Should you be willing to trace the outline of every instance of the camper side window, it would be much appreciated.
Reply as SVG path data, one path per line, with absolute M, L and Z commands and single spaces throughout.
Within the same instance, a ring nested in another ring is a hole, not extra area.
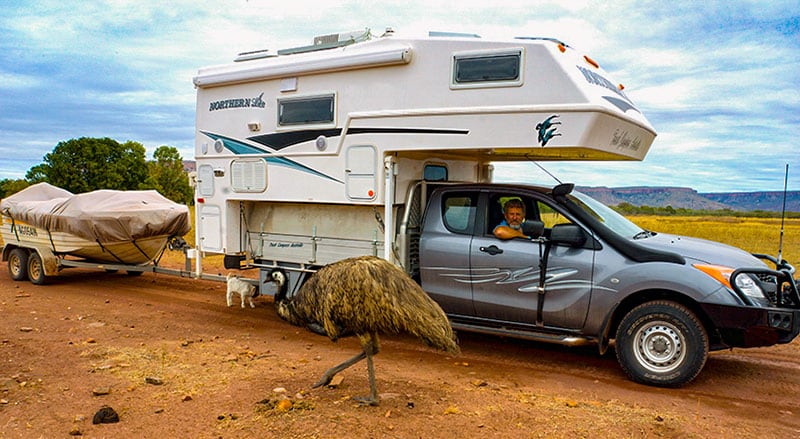
M 454 60 L 455 64 L 453 74 L 453 79 L 455 84 L 460 84 L 482 82 L 517 81 L 520 79 L 521 58 L 521 52 L 512 53 L 512 54 L 482 55 L 456 55 Z
M 334 121 L 334 95 L 312 97 L 285 99 L 278 101 L 279 112 L 278 113 L 278 125 L 316 124 L 323 123 L 330 123 Z
M 447 167 L 443 165 L 426 164 L 423 171 L 423 179 L 426 181 L 448 181 L 448 174 Z

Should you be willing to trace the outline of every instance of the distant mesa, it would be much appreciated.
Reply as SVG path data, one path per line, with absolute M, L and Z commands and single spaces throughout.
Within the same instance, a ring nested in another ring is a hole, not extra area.
M 767 192 L 698 193 L 695 189 L 679 187 L 622 187 L 618 188 L 598 187 L 577 187 L 576 189 L 598 200 L 607 205 L 614 206 L 625 203 L 635 206 L 666 207 L 670 206 L 676 209 L 681 208 L 695 210 L 720 210 L 729 209 L 735 211 L 756 211 L 754 210 L 781 212 L 783 204 L 783 191 Z M 800 212 L 800 191 L 788 191 L 786 198 L 786 212 Z

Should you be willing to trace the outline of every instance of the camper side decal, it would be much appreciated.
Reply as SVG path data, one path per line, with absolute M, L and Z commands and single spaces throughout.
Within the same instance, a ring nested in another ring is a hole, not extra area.
M 640 112 L 623 92 L 602 75 L 580 66 L 575 67 L 581 72 L 588 83 L 600 86 L 617 94 L 620 97 L 603 96 L 603 98 L 620 109 L 623 113 L 632 110 Z
M 562 123 L 559 121 L 555 121 L 560 115 L 552 115 L 546 119 L 542 122 L 536 125 L 536 129 L 538 132 L 538 141 L 541 146 L 545 146 L 552 137 L 561 136 L 561 134 L 557 132 L 558 127 L 554 126 Z
M 250 140 L 269 147 L 275 150 L 280 150 L 298 144 L 316 140 L 319 136 L 332 137 L 336 137 L 342 135 L 342 128 L 335 128 L 333 129 L 322 129 L 302 130 L 287 132 L 265 134 L 248 138 Z M 407 128 L 363 128 L 351 127 L 346 131 L 345 135 L 368 134 L 428 134 L 465 135 L 469 134 L 469 130 L 439 129 Z
M 289 167 L 319 176 L 340 183 L 344 182 L 285 157 L 270 157 L 269 154 L 306 142 L 313 141 L 322 136 L 330 138 L 341 136 L 343 130 L 339 128 L 325 129 L 302 130 L 287 132 L 277 132 L 250 137 L 246 140 L 265 146 L 263 148 L 215 133 L 204 131 L 199 131 L 214 141 L 221 140 L 225 148 L 235 154 L 251 154 L 268 155 L 265 159 L 268 163 Z M 468 135 L 470 130 L 462 129 L 441 129 L 376 127 L 376 128 L 351 128 L 346 131 L 345 135 L 372 134 L 421 134 L 444 135 Z
M 237 140 L 209 132 L 200 131 L 214 141 L 221 140 L 226 148 L 235 154 L 254 154 L 267 155 L 264 159 L 269 163 L 275 165 L 282 166 L 314 175 L 342 184 L 345 182 L 320 172 L 314 169 L 285 157 L 280 157 L 270 156 L 273 152 L 243 143 Z

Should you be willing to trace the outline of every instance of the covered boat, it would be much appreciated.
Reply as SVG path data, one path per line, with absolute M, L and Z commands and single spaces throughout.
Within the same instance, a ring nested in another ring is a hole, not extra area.
M 46 183 L 38 183 L 2 200 L 0 206 L 3 221 L 0 227 L 0 233 L 6 245 L 13 244 L 23 247 L 46 248 L 56 255 L 72 255 L 92 261 L 125 264 L 143 264 L 153 261 L 162 253 L 171 237 L 184 235 L 191 230 L 188 208 L 164 197 L 154 190 L 140 191 L 99 190 L 77 195 Z

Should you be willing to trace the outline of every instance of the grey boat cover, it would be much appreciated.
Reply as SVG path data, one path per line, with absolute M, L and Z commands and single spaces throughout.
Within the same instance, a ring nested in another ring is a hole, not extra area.
M 187 207 L 169 200 L 154 190 L 139 191 L 100 190 L 75 195 L 70 192 L 46 183 L 38 183 L 0 201 L 0 213 L 17 221 L 21 221 L 45 230 L 68 233 L 93 241 L 104 243 L 138 240 L 142 238 L 165 235 L 170 236 L 182 236 L 190 231 L 189 211 Z

